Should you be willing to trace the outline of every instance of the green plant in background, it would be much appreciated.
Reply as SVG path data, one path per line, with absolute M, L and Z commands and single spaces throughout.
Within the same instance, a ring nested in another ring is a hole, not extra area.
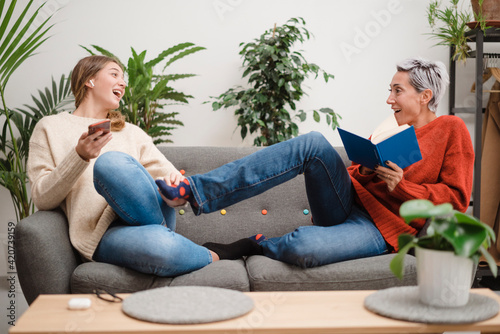
M 162 112 L 163 107 L 170 105 L 163 101 L 173 101 L 174 103 L 187 104 L 189 99 L 194 97 L 178 91 L 168 85 L 173 81 L 195 76 L 195 74 L 164 74 L 165 70 L 174 62 L 186 56 L 205 49 L 204 47 L 196 46 L 192 43 L 181 43 L 162 52 L 154 59 L 145 62 L 146 51 L 138 53 L 131 47 L 132 55 L 124 66 L 128 81 L 120 107 L 122 113 L 130 123 L 137 125 L 147 132 L 153 139 L 155 144 L 173 142 L 165 137 L 171 135 L 170 131 L 179 126 L 183 126 L 182 122 L 176 119 L 178 112 Z M 115 55 L 99 46 L 91 45 L 94 49 L 104 55 L 118 59 Z M 165 60 L 161 74 L 155 74 L 154 69 Z M 91 49 L 84 47 L 91 54 L 95 54 Z
M 6 9 L 6 1 L 0 0 L 0 93 L 2 106 L 0 111 L 5 120 L 0 137 L 0 147 L 1 151 L 0 164 L 0 185 L 6 188 L 10 193 L 14 206 L 17 220 L 26 217 L 34 211 L 34 206 L 28 193 L 27 186 L 28 181 L 26 171 L 26 165 L 29 135 L 28 131 L 25 127 L 31 128 L 32 120 L 28 118 L 24 119 L 20 113 L 8 108 L 5 96 L 5 90 L 11 76 L 21 64 L 28 59 L 47 39 L 47 32 L 53 27 L 49 23 L 52 15 L 37 26 L 34 22 L 45 3 L 36 8 L 33 13 L 28 15 L 34 0 L 29 1 L 18 16 L 14 15 L 17 1 L 12 0 Z M 18 138 L 17 131 L 21 134 Z
M 67 76 L 63 73 L 57 83 L 52 77 L 51 85 L 42 90 L 38 90 L 38 97 L 31 95 L 33 105 L 24 104 L 22 108 L 16 108 L 13 112 L 11 118 L 20 134 L 19 148 L 24 162 L 28 158 L 29 148 L 29 141 L 37 122 L 46 116 L 57 114 L 65 110 L 66 106 L 74 102 L 74 98 L 72 94 L 70 79 L 71 73 Z
M 18 156 L 21 163 L 23 172 L 18 174 L 19 178 L 13 176 L 9 176 L 9 172 L 3 168 L 10 165 L 13 155 L 13 144 L 7 139 L 7 123 L 4 124 L 3 130 L 1 138 L 2 151 L 6 158 L 0 158 L 0 165 L 2 176 L 2 181 L 8 181 L 4 187 L 10 190 L 15 207 L 17 219 L 21 219 L 33 213 L 35 209 L 30 197 L 18 190 L 27 188 L 27 184 L 26 165 L 29 153 L 29 142 L 34 129 L 38 121 L 45 116 L 56 114 L 64 110 L 64 107 L 74 101 L 71 90 L 69 77 L 63 74 L 57 83 L 53 78 L 50 86 L 38 91 L 38 97 L 32 96 L 33 105 L 23 104 L 24 108 L 17 108 L 13 110 L 9 110 L 9 120 L 19 134 L 19 138 L 15 139 L 17 146 Z M 24 184 L 20 184 L 23 179 Z
M 465 62 L 471 49 L 468 44 L 469 38 L 465 35 L 470 29 L 467 23 L 471 23 L 474 16 L 480 28 L 485 32 L 491 27 L 486 27 L 486 23 L 481 12 L 473 15 L 468 11 L 463 11 L 458 8 L 460 0 L 450 0 L 451 4 L 443 8 L 440 1 L 431 1 L 427 10 L 428 22 L 432 30 L 431 37 L 440 41 L 435 45 L 452 46 L 454 51 L 452 58 L 455 60 Z M 479 0 L 480 9 L 484 0 Z
M 257 39 L 247 44 L 241 43 L 242 49 L 239 54 L 243 57 L 244 77 L 248 77 L 248 84 L 252 87 L 247 89 L 237 88 L 232 88 L 214 99 L 212 106 L 214 111 L 223 108 L 237 107 L 234 113 L 238 116 L 238 125 L 241 129 L 241 136 L 243 140 L 249 133 L 260 131 L 260 135 L 254 141 L 254 146 L 268 146 L 289 139 L 298 135 L 298 126 L 294 120 L 305 121 L 307 114 L 304 110 L 296 110 L 296 104 L 305 93 L 302 87 L 304 81 L 310 74 L 314 74 L 316 79 L 321 72 L 326 83 L 334 76 L 322 70 L 317 64 L 308 63 L 301 53 L 297 51 L 291 51 L 294 44 L 298 42 L 302 43 L 310 38 L 310 32 L 304 27 L 306 23 L 303 18 L 291 18 L 285 25 L 268 30 Z M 339 115 L 329 108 L 323 108 L 312 111 L 314 120 L 320 123 L 320 113 L 325 114 L 327 123 L 334 129 L 338 126 Z
M 485 258 L 494 276 L 497 276 L 497 269 L 496 262 L 487 250 L 496 239 L 494 231 L 487 225 L 470 215 L 454 210 L 451 204 L 447 203 L 435 206 L 429 200 L 411 200 L 402 204 L 400 208 L 400 214 L 409 224 L 412 220 L 422 218 L 431 220 L 427 230 L 427 235 L 419 238 L 408 234 L 401 234 L 398 239 L 399 253 L 391 260 L 390 268 L 397 277 L 402 278 L 404 267 L 404 258 L 408 251 L 414 247 L 418 247 L 435 250 L 448 251 L 453 251 L 456 255 L 469 258 L 477 265 L 481 254 Z

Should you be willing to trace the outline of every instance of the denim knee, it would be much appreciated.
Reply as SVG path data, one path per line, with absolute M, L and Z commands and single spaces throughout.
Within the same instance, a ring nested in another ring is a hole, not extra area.
M 312 147 L 316 147 L 320 149 L 326 146 L 331 146 L 331 145 L 328 141 L 324 136 L 324 135 L 319 132 L 315 131 L 312 131 L 308 133 L 301 136 L 306 140 L 311 141 Z
M 120 161 L 128 159 L 130 156 L 126 153 L 115 151 L 110 151 L 104 153 L 97 158 L 94 165 L 94 175 L 106 174 L 108 169 L 112 170 L 117 168 L 116 167 L 120 165 Z
M 307 235 L 304 235 L 304 230 L 309 227 L 299 227 L 293 232 L 289 234 L 287 247 L 283 249 L 283 256 L 286 260 L 286 262 L 293 264 L 302 268 L 311 268 L 320 265 L 321 260 L 317 257 L 317 253 L 313 244 L 308 240 Z

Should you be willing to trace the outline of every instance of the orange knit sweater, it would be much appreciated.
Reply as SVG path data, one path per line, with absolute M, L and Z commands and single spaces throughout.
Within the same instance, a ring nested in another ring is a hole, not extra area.
M 470 135 L 463 121 L 459 117 L 446 115 L 439 117 L 423 127 L 416 129 L 416 133 L 423 159 L 416 163 L 404 169 L 403 179 L 392 192 L 388 191 L 386 183 L 373 174 L 363 175 L 359 173 L 360 164 L 354 164 L 348 168 L 356 194 L 358 204 L 364 207 L 370 215 L 387 243 L 397 251 L 398 247 L 397 237 L 402 233 L 417 234 L 423 225 L 423 221 L 416 221 L 409 225 L 399 216 L 399 207 L 403 202 L 413 199 L 427 199 L 436 204 L 449 202 L 458 210 L 464 212 L 468 207 L 472 190 L 474 153 Z

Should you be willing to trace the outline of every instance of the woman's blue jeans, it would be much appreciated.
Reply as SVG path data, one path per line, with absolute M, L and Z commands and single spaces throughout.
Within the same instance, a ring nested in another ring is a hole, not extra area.
M 109 263 L 133 269 L 144 273 L 155 274 L 159 276 L 176 276 L 202 268 L 213 261 L 209 250 L 174 232 L 175 228 L 175 210 L 169 207 L 163 202 L 153 178 L 137 160 L 127 154 L 119 152 L 108 152 L 103 154 L 96 160 L 94 168 L 94 184 L 98 193 L 102 195 L 117 214 L 119 218 L 113 222 L 103 236 L 93 256 L 94 261 Z
M 261 193 L 300 174 L 304 174 L 306 190 L 315 226 L 299 227 L 294 231 L 281 237 L 271 238 L 262 243 L 265 255 L 277 260 L 303 267 L 312 267 L 357 258 L 377 255 L 387 252 L 385 241 L 367 214 L 353 203 L 354 194 L 349 176 L 340 156 L 322 135 L 314 132 L 266 148 L 207 173 L 188 177 L 198 206 L 195 210 L 196 214 L 214 212 Z M 175 233 L 175 211 L 162 201 L 154 181 L 147 171 L 134 159 L 125 153 L 109 152 L 98 157 L 94 169 L 94 183 L 97 190 L 120 217 L 107 230 L 94 254 L 94 260 L 118 265 L 161 276 L 173 276 L 196 270 L 212 262 L 211 256 L 208 250 Z
M 261 243 L 267 257 L 303 267 L 312 267 L 357 258 L 379 255 L 387 252 L 387 244 L 367 213 L 354 204 L 354 192 L 349 175 L 341 158 L 335 150 L 323 136 L 315 131 L 287 141 L 273 145 L 241 159 L 227 164 L 207 173 L 188 177 L 197 205 L 193 206 L 196 214 L 208 213 L 222 209 L 243 200 L 259 194 L 300 174 L 304 174 L 306 191 L 313 219 L 314 226 L 299 227 L 294 231 L 281 237 L 271 238 Z

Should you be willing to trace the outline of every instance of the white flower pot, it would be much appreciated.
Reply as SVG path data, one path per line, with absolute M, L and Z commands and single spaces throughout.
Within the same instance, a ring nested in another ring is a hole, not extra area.
M 425 304 L 440 307 L 459 307 L 467 304 L 472 283 L 472 277 L 474 270 L 474 262 L 468 258 L 458 256 L 450 251 L 438 251 L 416 247 L 417 271 L 417 276 L 419 289 L 420 301 Z

